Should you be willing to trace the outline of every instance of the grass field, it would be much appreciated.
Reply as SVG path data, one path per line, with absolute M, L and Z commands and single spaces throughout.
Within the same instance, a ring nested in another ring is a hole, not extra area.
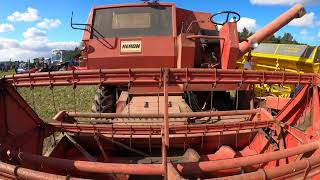
M 1 71 L 0 72 L 0 77 L 4 77 L 2 76 L 6 75 L 14 74 L 14 71 L 12 70 L 7 72 Z
M 55 114 L 60 111 L 66 111 L 89 112 L 91 111 L 91 105 L 93 97 L 97 88 L 96 86 L 78 86 L 75 90 L 71 87 L 56 87 L 52 90 L 48 87 L 36 87 L 32 90 L 29 88 L 18 88 L 18 91 L 22 96 L 37 113 L 39 117 L 46 121 L 50 121 Z M 12 71 L 7 72 L 0 72 L 0 77 L 3 77 L 3 75 L 11 74 L 15 73 Z

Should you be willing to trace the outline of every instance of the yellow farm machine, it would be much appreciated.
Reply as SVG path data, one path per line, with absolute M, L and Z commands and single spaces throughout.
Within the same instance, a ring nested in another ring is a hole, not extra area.
M 287 44 L 282 44 L 262 43 L 256 48 L 250 52 L 246 54 L 237 61 L 237 66 L 241 69 L 243 68 L 255 70 L 274 71 L 282 72 L 305 73 L 320 73 L 320 47 L 314 46 L 303 45 Z M 269 95 L 287 98 L 290 97 L 296 88 L 292 86 L 281 84 L 274 85 L 270 86 L 266 84 L 262 85 L 264 86 L 258 85 L 255 86 L 255 92 L 258 94 Z

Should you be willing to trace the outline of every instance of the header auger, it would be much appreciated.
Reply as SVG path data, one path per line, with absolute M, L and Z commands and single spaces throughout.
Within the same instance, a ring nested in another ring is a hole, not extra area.
M 0 177 L 8 179 L 181 179 L 258 179 L 317 178 L 319 174 L 319 140 L 320 120 L 319 87 L 320 79 L 318 75 L 246 70 L 235 69 L 236 61 L 239 57 L 253 48 L 255 43 L 259 43 L 295 18 L 300 17 L 305 13 L 303 7 L 298 4 L 244 42 L 238 43 L 237 18 L 229 17 L 230 11 L 227 12 L 227 20 L 220 23 L 224 25 L 218 32 L 213 15 L 208 13 L 194 12 L 178 8 L 172 3 L 141 3 L 95 7 L 90 14 L 87 24 L 72 24 L 84 26 L 82 56 L 87 70 L 25 74 L 5 76 L 0 83 Z M 71 86 L 75 90 L 79 86 L 96 85 L 100 87 L 94 99 L 93 112 L 79 112 L 75 102 L 74 112 L 66 111 L 58 112 L 51 122 L 44 122 L 18 93 L 17 89 L 21 87 L 44 87 Z M 256 85 L 287 84 L 297 86 L 297 90 L 290 100 L 284 101 L 274 98 L 262 103 L 262 97 L 254 97 L 252 88 Z M 61 137 L 55 146 L 43 156 L 43 142 L 48 137 L 56 138 L 60 132 Z

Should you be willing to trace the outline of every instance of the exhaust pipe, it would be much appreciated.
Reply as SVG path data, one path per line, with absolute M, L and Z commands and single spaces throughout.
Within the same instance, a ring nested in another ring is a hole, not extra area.
M 271 35 L 273 34 L 289 23 L 291 21 L 296 18 L 300 18 L 306 14 L 306 12 L 302 4 L 296 4 L 296 5 L 281 15 L 272 22 L 267 25 L 263 28 L 251 36 L 245 41 L 239 43 L 239 51 L 240 49 L 239 58 L 251 50 L 252 49 L 252 45 L 258 43 L 260 43 Z

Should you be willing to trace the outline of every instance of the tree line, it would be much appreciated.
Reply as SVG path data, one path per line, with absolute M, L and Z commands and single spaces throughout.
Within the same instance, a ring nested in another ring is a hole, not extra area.
M 70 51 L 70 53 L 67 53 L 64 58 L 67 60 L 73 60 L 78 57 L 80 56 L 80 51 L 79 47 L 74 48 L 76 49 Z
M 261 43 L 267 43 L 284 44 L 302 44 L 300 43 L 294 39 L 291 33 L 287 33 L 287 32 L 282 35 L 284 36 L 280 36 L 276 37 L 274 34 L 270 36 Z M 243 32 L 239 32 L 239 38 L 240 42 L 245 40 L 249 37 L 255 33 L 250 32 L 247 28 L 245 28 L 241 31 Z

